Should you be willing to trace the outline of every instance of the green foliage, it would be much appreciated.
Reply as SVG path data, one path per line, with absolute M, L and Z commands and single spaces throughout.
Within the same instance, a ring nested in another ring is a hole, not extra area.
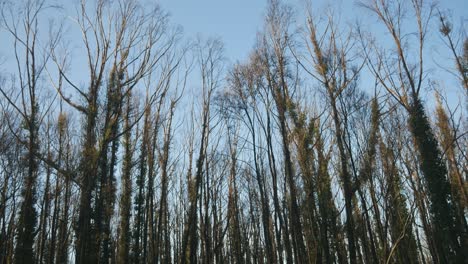
M 420 166 L 427 188 L 430 201 L 430 210 L 433 221 L 435 232 L 435 239 L 440 260 L 442 263 L 454 261 L 461 258 L 460 246 L 457 241 L 458 236 L 455 225 L 454 212 L 449 183 L 447 177 L 447 170 L 444 162 L 436 139 L 424 110 L 424 106 L 418 97 L 413 102 L 409 114 L 409 126 L 414 138 L 416 147 L 418 149 Z

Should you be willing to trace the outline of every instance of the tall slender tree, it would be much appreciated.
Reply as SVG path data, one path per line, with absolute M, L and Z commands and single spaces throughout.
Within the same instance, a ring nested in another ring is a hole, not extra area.
M 417 53 L 416 71 L 411 69 L 408 53 L 411 51 L 405 47 L 403 40 L 403 27 L 400 21 L 403 17 L 402 6 L 393 5 L 387 1 L 371 1 L 363 5 L 372 11 L 389 32 L 396 50 L 395 58 L 398 63 L 393 66 L 399 66 L 396 70 L 396 79 L 388 73 L 394 72 L 390 65 L 386 69 L 377 65 L 382 65 L 381 58 L 371 62 L 371 70 L 379 80 L 381 85 L 407 110 L 409 129 L 413 137 L 416 149 L 419 155 L 419 167 L 422 172 L 430 201 L 430 211 L 434 226 L 434 239 L 439 263 L 459 262 L 465 259 L 464 246 L 465 237 L 459 237 L 465 233 L 464 227 L 455 222 L 455 213 L 447 175 L 447 171 L 438 143 L 428 119 L 423 102 L 421 101 L 420 92 L 424 84 L 424 48 L 430 20 L 434 7 L 429 5 L 429 10 L 425 10 L 426 4 L 422 1 L 411 1 L 411 6 L 417 27 L 417 37 L 414 41 Z

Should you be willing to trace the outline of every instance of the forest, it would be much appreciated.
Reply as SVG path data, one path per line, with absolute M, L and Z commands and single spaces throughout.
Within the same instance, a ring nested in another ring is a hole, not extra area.
M 212 36 L 189 38 L 156 1 L 110 0 L 76 0 L 71 9 L 50 0 L 0 0 L 0 35 L 0 74 L 0 263 L 78 263 L 337 263 L 341 264 L 382 263 L 468 263 L 468 183 L 468 38 L 463 23 L 441 4 L 426 0 L 356 0 L 355 11 L 373 23 L 369 25 L 346 20 L 337 10 L 318 10 L 311 1 L 302 9 L 282 0 L 267 0 L 262 26 L 246 58 L 228 64 L 223 40 Z M 438 39 L 440 53 L 430 53 Z

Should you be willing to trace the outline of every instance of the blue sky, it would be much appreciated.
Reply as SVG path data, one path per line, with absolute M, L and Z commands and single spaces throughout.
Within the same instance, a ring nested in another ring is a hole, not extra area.
M 170 13 L 172 22 L 181 25 L 187 35 L 193 37 L 199 34 L 205 37 L 220 37 L 224 43 L 227 58 L 232 62 L 241 61 L 246 59 L 255 42 L 257 32 L 262 29 L 263 21 L 267 4 L 267 0 L 159 0 L 161 7 Z M 285 2 L 292 5 L 295 9 L 297 15 L 305 15 L 301 11 L 305 1 L 303 0 L 290 0 Z M 316 2 L 318 6 L 323 7 L 331 2 L 344 2 L 342 1 L 327 1 L 321 0 Z M 345 1 L 349 4 L 353 1 Z
M 189 36 L 194 36 L 200 33 L 205 37 L 218 36 L 223 40 L 226 50 L 226 56 L 231 60 L 241 60 L 245 59 L 255 42 L 256 32 L 261 30 L 264 15 L 267 3 L 267 0 L 159 0 L 160 5 L 171 14 L 171 21 L 182 26 L 185 33 Z M 313 7 L 319 14 L 329 6 L 337 10 L 341 13 L 342 20 L 347 20 L 350 22 L 360 19 L 363 23 L 374 22 L 368 11 L 357 6 L 355 0 L 311 0 Z M 468 0 L 447 0 L 438 2 L 442 10 L 450 10 L 453 12 L 454 22 L 460 24 L 462 18 L 465 20 L 465 25 L 468 18 Z M 292 4 L 299 18 L 303 16 L 305 12 L 305 2 L 308 0 L 288 0 L 284 3 Z M 298 19 L 299 25 L 305 22 Z
M 223 41 L 225 48 L 225 55 L 230 63 L 245 61 L 254 46 L 257 32 L 261 30 L 268 0 L 141 0 L 141 3 L 157 1 L 165 11 L 170 12 L 170 21 L 183 27 L 185 38 L 195 38 L 199 33 L 204 37 L 218 37 Z M 376 19 L 366 10 L 357 6 L 355 0 L 311 0 L 314 12 L 320 16 L 330 5 L 340 16 L 342 22 L 354 23 L 357 19 L 368 28 L 375 27 Z M 439 6 L 443 11 L 450 10 L 456 27 L 460 27 L 462 21 L 467 25 L 468 11 L 468 0 L 448 0 L 439 2 Z M 11 39 L 6 38 L 3 30 L 0 34 L 0 69 L 11 69 L 10 65 L 12 57 L 11 50 Z M 304 25 L 305 4 L 306 0 L 284 0 L 284 2 L 292 5 L 295 9 L 297 24 Z M 440 37 L 436 36 L 433 40 L 428 43 L 430 53 L 446 50 L 441 46 Z M 73 10 L 73 4 L 79 0 L 69 0 L 65 1 L 51 0 L 64 5 L 69 10 Z M 456 92 L 459 88 L 454 81 L 445 85 Z M 71 45 L 78 45 L 82 43 L 78 34 L 73 34 L 76 39 Z M 452 64 L 450 54 L 444 54 L 442 57 L 447 59 L 448 66 Z M 377 30 L 374 34 L 383 34 Z
M 221 38 L 225 45 L 226 57 L 232 62 L 243 60 L 247 57 L 255 42 L 256 34 L 261 29 L 266 8 L 267 0 L 140 0 L 143 4 L 147 2 L 158 2 L 164 10 L 170 13 L 170 21 L 183 27 L 186 37 L 193 38 L 198 34 L 207 37 L 217 36 Z M 357 0 L 310 0 L 315 13 L 322 14 L 329 5 L 339 12 L 343 21 L 353 22 L 358 19 L 365 24 L 371 25 L 374 21 L 367 10 L 356 6 Z M 455 24 L 460 25 L 463 19 L 467 25 L 468 13 L 468 0 L 447 0 L 438 2 L 442 10 L 451 10 Z M 284 0 L 283 2 L 290 4 L 296 12 L 298 24 L 304 25 L 305 4 L 308 0 Z M 3 49 L 7 44 L 4 32 L 0 32 L 0 56 L 5 56 L 8 49 Z M 69 0 L 65 1 L 53 0 L 52 1 L 64 6 L 69 10 L 73 10 L 73 4 L 78 3 L 78 0 Z
M 255 43 L 256 33 L 261 30 L 268 0 L 159 0 L 161 7 L 170 13 L 172 22 L 182 26 L 187 37 L 193 37 L 200 33 L 203 37 L 219 36 L 225 44 L 225 54 L 230 63 L 245 61 Z M 377 23 L 377 19 L 367 10 L 358 6 L 356 0 L 311 0 L 313 11 L 316 15 L 322 15 L 329 8 L 333 9 L 334 14 L 338 14 L 342 23 L 354 23 L 358 21 L 363 24 L 366 30 L 370 30 L 376 35 L 384 34 L 383 27 Z M 427 45 L 427 69 L 437 75 L 436 79 L 443 79 L 442 84 L 451 102 L 456 103 L 460 88 L 459 84 L 453 76 L 439 77 L 448 73 L 439 66 L 454 67 L 452 54 L 447 54 L 437 30 L 433 30 Z M 468 0 L 446 0 L 438 2 L 438 7 L 444 12 L 448 11 L 451 16 L 455 27 L 459 29 L 464 22 L 466 35 L 468 20 Z M 301 26 L 305 24 L 305 3 L 309 0 L 287 0 L 282 1 L 291 5 L 296 13 L 296 23 Z M 446 58 L 440 65 L 435 64 L 433 57 Z M 433 93 L 426 93 L 425 99 L 431 100 Z
M 142 3 L 149 2 L 156 2 L 160 4 L 162 8 L 170 13 L 170 17 L 171 22 L 181 25 L 187 37 L 194 37 L 199 33 L 206 37 L 218 36 L 223 40 L 226 50 L 226 56 L 230 59 L 242 59 L 246 58 L 255 41 L 256 32 L 261 30 L 264 15 L 267 3 L 267 0 L 141 0 Z M 312 4 L 315 12 L 323 13 L 327 6 L 331 6 L 341 13 L 342 20 L 352 22 L 359 18 L 362 22 L 371 24 L 376 21 L 369 18 L 370 13 L 362 8 L 356 6 L 357 0 L 310 0 Z M 455 24 L 460 25 L 463 19 L 466 26 L 468 19 L 468 0 L 443 0 L 438 3 L 442 10 L 451 10 Z M 299 18 L 305 14 L 305 4 L 308 0 L 284 0 L 283 2 L 287 3 L 293 6 L 298 16 L 298 23 L 303 25 L 304 21 Z M 80 1 L 76 0 L 67 0 L 65 1 L 53 0 L 52 1 L 64 6 L 69 10 L 73 10 L 72 5 Z M 7 44 L 4 38 L 4 32 L 0 32 L 0 54 L 6 55 L 3 47 Z
M 200 33 L 205 37 L 220 37 L 225 45 L 226 55 L 231 61 L 235 58 L 245 58 L 247 53 L 252 47 L 255 40 L 256 32 L 261 29 L 262 22 L 262 18 L 266 5 L 266 1 L 238 0 L 234 1 L 222 0 L 202 0 L 198 1 L 190 0 L 161 0 L 160 5 L 171 14 L 171 21 L 180 25 L 184 28 L 184 32 L 192 37 Z

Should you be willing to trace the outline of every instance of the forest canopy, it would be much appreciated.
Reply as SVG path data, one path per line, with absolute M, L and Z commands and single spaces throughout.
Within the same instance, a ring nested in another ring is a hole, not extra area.
M 246 57 L 229 63 L 222 39 L 211 36 L 192 38 L 171 20 L 169 13 L 156 3 L 128 0 L 81 0 L 63 6 L 52 0 L 0 0 L 0 55 L 0 86 L 0 264 L 7 263 L 305 263 L 465 263 L 468 258 L 467 208 L 468 192 L 468 39 L 464 23 L 441 3 L 424 0 L 395 1 L 385 0 L 361 0 L 353 3 L 357 13 L 375 23 L 368 25 L 345 18 L 337 10 L 316 8 L 313 1 L 306 1 L 303 9 L 281 0 L 267 0 L 262 27 Z M 436 42 L 438 52 L 430 52 Z

